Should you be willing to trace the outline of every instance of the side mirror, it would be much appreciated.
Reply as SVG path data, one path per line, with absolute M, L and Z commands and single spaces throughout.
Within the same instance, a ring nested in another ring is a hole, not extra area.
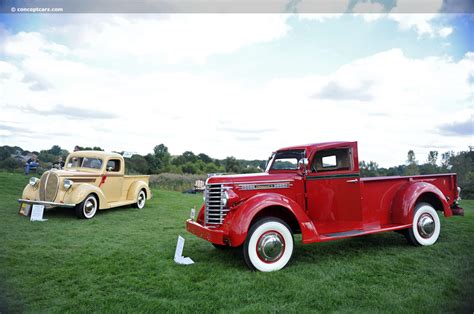
M 298 169 L 304 173 L 306 173 L 307 169 L 307 167 L 306 167 L 308 164 L 309 163 L 307 158 L 301 158 L 298 162 Z
M 109 172 L 113 170 L 113 168 L 114 167 L 110 166 L 108 167 L 107 168 L 108 173 Z

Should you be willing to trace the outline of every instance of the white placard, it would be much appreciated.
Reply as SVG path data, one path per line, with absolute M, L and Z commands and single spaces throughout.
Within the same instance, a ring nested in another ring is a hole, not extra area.
M 34 204 L 32 207 L 30 221 L 45 221 L 48 219 L 43 219 L 44 207 L 44 205 L 40 205 Z
M 179 236 L 178 237 L 177 245 L 175 253 L 174 260 L 177 264 L 185 265 L 189 265 L 194 263 L 194 262 L 191 258 L 187 257 L 184 257 L 182 254 L 184 246 L 185 239 L 183 237 Z

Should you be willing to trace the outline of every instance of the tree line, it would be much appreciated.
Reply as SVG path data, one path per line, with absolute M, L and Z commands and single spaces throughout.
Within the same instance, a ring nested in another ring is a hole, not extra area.
M 168 173 L 183 174 L 193 174 L 204 175 L 210 173 L 249 173 L 264 172 L 266 160 L 243 160 L 230 156 L 224 159 L 215 159 L 204 153 L 196 154 L 188 150 L 180 155 L 172 156 L 164 144 L 156 145 L 152 152 L 145 155 L 135 154 L 130 158 L 125 159 L 127 173 L 152 174 Z M 408 151 L 406 160 L 404 164 L 387 168 L 381 167 L 375 161 L 361 161 L 359 164 L 362 177 L 409 175 L 418 175 L 456 172 L 458 180 L 458 185 L 462 187 L 463 191 L 462 195 L 467 198 L 474 198 L 474 147 L 470 146 L 468 150 L 459 152 L 449 151 L 441 154 L 437 151 L 430 151 L 425 160 L 421 161 L 417 159 L 413 150 Z M 0 146 L 0 169 L 13 170 L 23 168 L 26 156 L 36 153 L 41 165 L 46 168 L 61 156 L 64 160 L 70 152 L 55 144 L 51 149 L 36 152 L 28 151 L 16 146 Z M 78 147 L 79 150 L 104 150 L 99 147 Z
M 135 154 L 130 158 L 125 158 L 126 168 L 127 173 L 152 174 L 168 173 L 185 174 L 231 173 L 249 173 L 262 172 L 266 164 L 266 160 L 249 160 L 237 159 L 232 156 L 222 159 L 215 159 L 203 153 L 195 154 L 190 151 L 186 151 L 180 155 L 176 156 L 172 156 L 164 144 L 160 144 L 154 147 L 153 152 L 145 155 Z M 4 146 L 0 147 L 0 169 L 7 169 L 11 170 L 23 167 L 25 159 L 32 154 L 36 154 L 42 166 L 47 168 L 49 164 L 56 162 L 59 157 L 66 158 L 69 152 L 57 145 L 53 145 L 51 149 L 38 151 L 40 152 L 24 150 L 20 147 L 16 146 Z M 83 147 L 77 146 L 78 150 L 104 150 L 99 147 Z M 122 154 L 125 152 L 118 152 L 117 153 Z
M 449 151 L 441 154 L 437 151 L 430 151 L 425 160 L 418 161 L 413 150 L 409 150 L 407 154 L 407 159 L 405 164 L 400 165 L 387 168 L 380 167 L 376 162 L 372 161 L 366 162 L 362 160 L 359 164 L 361 176 L 365 177 L 388 176 L 417 175 L 448 173 L 456 173 L 458 184 L 462 189 L 462 196 L 470 199 L 474 198 L 474 146 L 469 146 L 469 150 L 459 152 Z

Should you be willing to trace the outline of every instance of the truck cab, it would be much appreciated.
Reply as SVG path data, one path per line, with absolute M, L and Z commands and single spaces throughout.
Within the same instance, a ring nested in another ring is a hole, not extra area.
M 91 219 L 100 210 L 121 206 L 132 205 L 139 208 L 143 208 L 146 202 L 152 195 L 148 184 L 150 176 L 131 176 L 125 175 L 125 163 L 121 154 L 98 151 L 78 151 L 70 154 L 67 158 L 63 170 L 53 169 L 44 173 L 40 178 L 32 177 L 23 192 L 22 198 L 18 200 L 22 206 L 41 205 L 48 207 L 74 207 L 78 218 Z
M 438 239 L 440 225 L 437 212 L 442 212 L 448 217 L 455 212 L 460 213 L 456 201 L 459 195 L 455 174 L 403 177 L 360 178 L 357 142 L 328 142 L 288 147 L 277 150 L 270 158 L 264 174 L 211 176 L 207 181 L 204 196 L 205 202 L 196 219 L 188 219 L 187 230 L 219 247 L 229 246 L 241 248 L 246 263 L 252 270 L 271 271 L 280 269 L 286 265 L 291 257 L 294 245 L 293 234 L 301 232 L 303 244 L 327 241 L 385 231 L 398 231 L 405 234 L 410 242 L 416 245 L 431 245 Z

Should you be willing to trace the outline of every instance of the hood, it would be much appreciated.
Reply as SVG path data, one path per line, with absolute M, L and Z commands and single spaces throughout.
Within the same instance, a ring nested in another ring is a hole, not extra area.
M 101 172 L 97 171 L 91 171 L 91 172 L 75 170 L 76 169 L 69 169 L 65 170 L 50 170 L 47 172 L 52 172 L 54 173 L 60 177 L 74 178 L 75 177 L 99 177 L 101 176 Z
M 212 184 L 226 184 L 224 183 L 231 184 L 254 183 L 262 183 L 274 181 L 285 181 L 294 180 L 297 175 L 294 173 L 256 173 L 254 174 L 250 174 L 228 175 L 221 175 L 213 176 L 208 179 L 207 183 Z

